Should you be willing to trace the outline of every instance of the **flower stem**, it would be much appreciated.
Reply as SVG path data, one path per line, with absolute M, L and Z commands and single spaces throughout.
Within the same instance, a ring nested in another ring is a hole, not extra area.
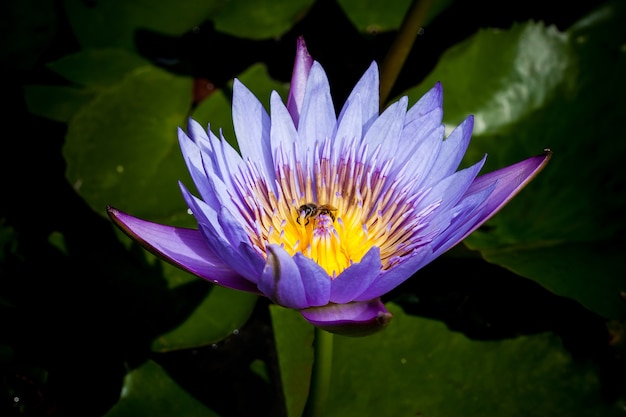
M 413 44 L 423 25 L 432 0 L 413 0 L 410 8 L 400 28 L 396 37 L 381 66 L 380 93 L 380 101 L 382 107 L 385 104 L 400 72 L 412 48 Z
M 310 389 L 304 416 L 309 417 L 320 417 L 325 415 L 325 411 L 329 390 L 332 371 L 333 339 L 333 334 L 315 327 L 314 342 L 314 359 Z

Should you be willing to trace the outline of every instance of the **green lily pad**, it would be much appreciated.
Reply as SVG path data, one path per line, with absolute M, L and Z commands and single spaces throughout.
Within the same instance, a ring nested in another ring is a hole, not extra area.
M 219 342 L 231 334 L 244 324 L 250 316 L 256 304 L 257 295 L 215 286 L 183 323 L 167 333 L 160 336 L 154 340 L 151 347 L 153 351 L 162 352 L 199 347 Z
M 63 151 L 67 164 L 67 179 L 95 211 L 103 214 L 106 205 L 111 205 L 140 217 L 148 217 L 152 220 L 162 219 L 190 226 L 196 224 L 188 214 L 176 181 L 182 180 L 187 184 L 191 183 L 179 149 L 177 137 L 177 127 L 186 125 L 186 111 L 191 107 L 191 79 L 170 74 L 156 67 L 147 64 L 133 69 L 101 92 L 71 118 Z M 91 76 L 101 80 L 107 76 Z
M 239 37 L 259 40 L 279 37 L 292 28 L 295 23 L 302 18 L 313 4 L 315 0 L 278 0 L 261 2 L 254 0 L 227 1 L 225 6 L 213 18 L 216 30 Z
M 308 397 L 314 356 L 313 348 L 314 330 L 313 326 L 306 321 L 299 312 L 276 305 L 270 305 L 270 311 L 275 341 L 277 347 L 279 367 L 281 371 L 281 379 L 288 417 L 298 417 L 302 415 Z
M 390 303 L 386 306 L 394 315 L 391 324 L 383 332 L 363 338 L 334 337 L 333 370 L 329 401 L 325 415 L 330 417 L 352 415 L 416 416 L 473 416 L 544 417 L 574 415 L 582 417 L 609 416 L 622 416 L 623 412 L 617 404 L 609 404 L 602 399 L 598 376 L 591 365 L 574 361 L 554 334 L 546 333 L 498 341 L 473 341 L 458 333 L 451 332 L 445 325 L 437 321 L 405 315 L 396 305 Z
M 469 247 L 480 251 L 485 259 L 503 266 L 546 287 L 557 294 L 573 298 L 607 319 L 626 316 L 626 305 L 618 296 L 626 287 L 626 266 L 619 260 L 624 247 L 623 232 L 626 228 L 626 218 L 623 213 L 626 202 L 626 176 L 620 168 L 626 149 L 626 142 L 615 139 L 614 127 L 620 125 L 625 111 L 623 75 L 626 71 L 626 60 L 622 51 L 626 38 L 622 26 L 625 8 L 611 2 L 565 33 L 538 23 L 519 24 L 507 31 L 486 29 L 446 52 L 437 67 L 419 87 L 409 92 L 413 100 L 437 81 L 443 81 L 445 122 L 456 126 L 469 112 L 475 115 L 475 134 L 466 156 L 466 163 L 475 162 L 485 153 L 489 155 L 483 173 L 501 168 L 551 148 L 554 155 L 545 170 L 489 222 L 464 241 Z
M 374 33 L 390 31 L 399 29 L 411 5 L 416 2 L 408 0 L 402 0 L 390 2 L 383 2 L 375 0 L 338 0 L 339 4 L 356 28 L 363 33 Z M 426 24 L 449 6 L 453 2 L 450 0 L 438 0 L 430 2 L 424 22 Z
M 49 63 L 47 66 L 58 74 L 80 86 L 85 86 L 97 91 L 108 87 L 117 83 L 129 73 L 136 69 L 149 65 L 148 61 L 136 54 L 120 48 L 104 48 L 102 49 L 86 49 L 74 54 L 67 55 L 54 62 Z
M 165 371 L 155 362 L 148 360 L 141 366 L 127 373 L 119 400 L 104 417 L 135 417 L 139 416 L 166 417 L 176 416 L 195 417 L 220 417 L 217 413 L 212 411 L 173 381 Z
M 142 29 L 173 36 L 180 36 L 211 17 L 229 1 L 223 0 L 182 0 L 174 2 L 166 1 L 137 0 L 130 2 L 122 0 L 113 0 L 101 2 L 88 2 L 76 0 L 64 0 L 63 5 L 68 18 L 76 36 L 83 47 L 121 47 L 131 51 L 135 50 L 135 38 L 137 30 Z

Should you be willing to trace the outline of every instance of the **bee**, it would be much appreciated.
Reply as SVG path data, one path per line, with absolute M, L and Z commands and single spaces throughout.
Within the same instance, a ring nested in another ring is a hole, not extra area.
M 299 225 L 301 216 L 306 221 L 304 225 L 309 225 L 310 219 L 314 219 L 320 215 L 326 215 L 331 218 L 334 223 L 335 219 L 335 213 L 338 209 L 330 205 L 324 204 L 320 205 L 313 203 L 307 203 L 300 206 L 297 211 L 298 215 L 297 222 Z

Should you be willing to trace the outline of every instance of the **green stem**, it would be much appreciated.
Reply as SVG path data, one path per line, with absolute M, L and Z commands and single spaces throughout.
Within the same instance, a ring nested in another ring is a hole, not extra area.
M 386 102 L 398 76 L 411 50 L 415 40 L 423 26 L 427 12 L 433 0 L 413 0 L 412 4 L 400 28 L 396 37 L 381 66 L 380 93 L 380 100 L 382 108 Z
M 329 390 L 332 371 L 333 339 L 333 334 L 315 327 L 314 344 L 314 360 L 309 395 L 304 415 L 308 417 L 320 417 L 325 415 L 325 411 Z

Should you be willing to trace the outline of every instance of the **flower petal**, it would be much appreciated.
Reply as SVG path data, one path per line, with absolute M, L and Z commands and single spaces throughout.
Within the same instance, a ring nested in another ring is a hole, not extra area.
M 313 151 L 315 143 L 326 139 L 332 137 L 336 126 L 336 117 L 328 80 L 324 70 L 318 62 L 314 62 L 309 73 L 306 90 L 298 127 L 298 132 L 300 140 L 305 141 L 300 149 L 304 153 L 300 156 L 300 160 L 307 160 L 307 166 L 311 167 L 314 166 Z
M 407 113 L 406 120 L 407 125 L 418 121 L 422 124 L 424 122 L 423 117 L 433 117 L 432 111 L 436 109 L 441 109 L 443 104 L 443 91 L 441 82 L 438 82 L 411 107 Z M 443 119 L 439 119 L 438 123 L 440 124 Z
M 443 141 L 441 149 L 434 164 L 429 171 L 428 177 L 424 185 L 429 186 L 454 173 L 457 169 L 466 151 L 470 141 L 473 127 L 473 116 L 469 116 L 458 126 L 453 130 L 447 138 Z
M 223 209 L 217 211 L 210 207 L 204 202 L 191 194 L 184 185 L 180 184 L 183 197 L 194 216 L 198 220 L 198 224 L 205 237 L 205 243 L 225 264 L 229 265 L 232 269 L 252 282 L 257 282 L 260 273 L 263 267 L 263 258 L 257 253 L 251 254 L 250 250 L 243 250 L 240 246 L 241 242 L 236 237 L 237 234 L 231 231 L 233 230 L 225 231 L 220 220 L 221 213 Z M 227 227 L 231 227 L 230 223 Z
M 249 281 L 226 265 L 207 245 L 200 231 L 192 229 L 173 227 L 150 222 L 129 215 L 112 207 L 107 207 L 107 212 L 114 223 L 130 237 L 152 253 L 161 258 L 184 270 L 218 285 L 238 290 L 261 294 L 254 283 Z
M 276 92 L 272 92 L 270 98 L 270 105 L 272 121 L 270 132 L 272 152 L 276 160 L 277 150 L 282 149 L 290 149 L 298 137 L 297 131 L 294 122 L 282 101 L 281 97 Z
M 360 108 L 359 116 L 360 115 L 361 128 L 363 132 L 367 132 L 372 123 L 375 121 L 379 114 L 379 74 L 377 62 L 372 62 L 355 86 L 348 97 L 339 115 L 338 120 L 344 119 L 347 108 L 350 106 L 358 105 Z
M 270 138 L 270 129 L 271 123 L 270 118 L 266 110 L 253 93 L 238 80 L 235 78 L 233 86 L 233 95 L 232 114 L 235 133 L 241 154 L 242 158 L 245 162 L 249 161 L 258 165 L 266 178 L 273 181 L 274 177 L 273 161 L 271 153 Z
M 346 269 L 336 278 L 332 282 L 331 286 L 330 301 L 334 303 L 346 303 L 352 301 L 366 290 L 378 275 L 382 267 L 379 248 L 374 246 L 364 256 L 361 261 L 350 266 Z
M 289 93 L 287 103 L 287 108 L 295 126 L 297 127 L 299 123 L 300 114 L 304 99 L 305 91 L 309 73 L 312 65 L 313 65 L 313 59 L 309 54 L 303 37 L 298 37 L 297 42 L 296 54 Z
M 385 307 L 379 298 L 363 302 L 355 302 L 344 304 L 330 304 L 326 306 L 310 308 L 301 310 L 303 317 L 312 324 L 326 331 L 347 336 L 366 336 L 384 329 L 390 322 L 392 315 Z
M 543 170 L 552 155 L 552 150 L 546 149 L 544 153 L 527 159 L 512 165 L 477 177 L 469 188 L 467 194 L 472 194 L 477 193 L 491 186 L 495 183 L 495 188 L 483 204 L 483 214 L 477 218 L 475 224 L 460 238 L 463 239 L 466 237 L 495 214 L 526 186 L 537 174 Z
M 267 258 L 266 263 L 258 283 L 258 288 L 269 298 L 276 303 L 285 307 L 298 309 L 310 307 L 306 295 L 305 287 L 303 283 L 303 278 L 297 265 L 292 257 L 283 249 L 277 245 L 273 244 L 267 246 Z
M 308 306 L 322 306 L 330 303 L 331 285 L 331 280 L 326 271 L 318 264 L 301 253 L 297 253 L 294 257 L 294 261 L 298 268 L 303 279 L 302 280 L 307 300 Z
M 389 269 L 380 274 L 368 289 L 356 298 L 355 301 L 364 301 L 381 296 L 395 288 L 413 275 L 418 270 L 434 259 L 430 245 L 425 245 L 414 251 L 411 255 L 404 257 Z
M 408 101 L 408 97 L 404 97 L 387 107 L 384 111 L 373 123 L 363 139 L 363 143 L 370 147 L 373 152 L 377 147 L 380 154 L 380 159 L 385 160 L 397 155 L 399 146 L 405 147 L 399 140 L 404 127 L 404 122 Z

